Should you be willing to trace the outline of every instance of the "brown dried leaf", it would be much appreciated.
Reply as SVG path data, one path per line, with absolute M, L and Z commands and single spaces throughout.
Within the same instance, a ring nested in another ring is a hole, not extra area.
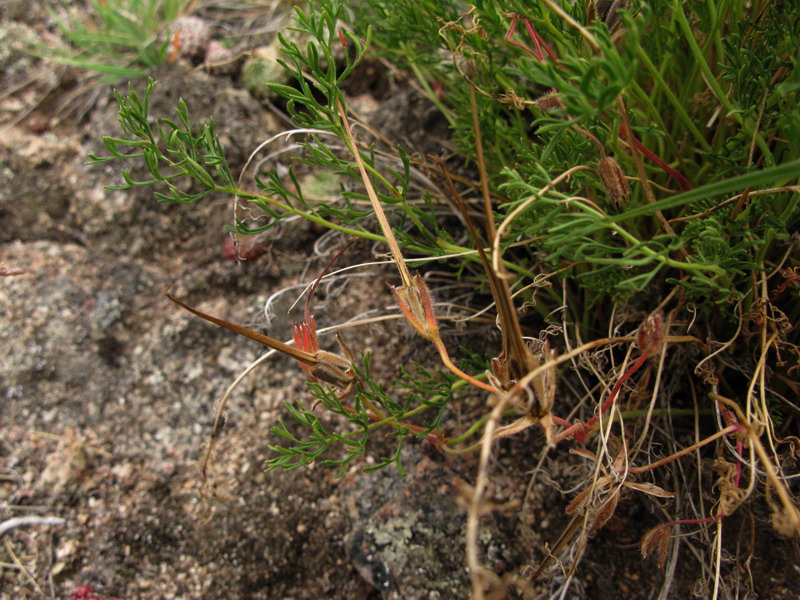
M 565 107 L 558 94 L 554 93 L 550 93 L 539 97 L 533 104 L 545 112 L 549 112 L 555 110 L 566 110 Z
M 639 483 L 627 481 L 626 480 L 625 485 L 630 488 L 650 495 L 662 498 L 670 498 L 675 496 L 675 492 L 669 492 L 660 487 L 650 483 Z
M 535 416 L 541 417 L 548 414 L 555 400 L 556 384 L 556 368 L 552 366 L 544 371 L 540 376 L 535 379 L 533 383 L 535 391 L 537 406 L 528 406 L 527 411 Z M 531 355 L 531 366 L 537 366 L 543 363 L 549 363 L 557 358 L 557 350 L 550 347 L 548 342 L 545 342 L 541 358 L 535 355 Z
M 571 514 L 578 509 L 583 507 L 586 503 L 593 488 L 591 485 L 577 494 L 575 498 L 570 502 L 565 511 L 566 514 Z
M 594 516 L 594 519 L 589 529 L 589 533 L 593 534 L 604 526 L 614 513 L 616 509 L 620 495 L 620 490 L 618 487 L 606 501 Z
M 581 456 L 597 462 L 599 459 L 597 455 L 588 450 L 581 448 L 571 448 L 568 453 Z
M 658 552 L 658 564 L 659 568 L 663 568 L 666 562 L 670 539 L 669 525 L 659 525 L 646 532 L 640 541 L 640 548 L 642 557 L 646 559 L 654 550 Z
M 509 425 L 498 428 L 494 433 L 491 440 L 495 440 L 514 435 L 528 428 L 533 425 L 537 424 L 540 420 L 532 417 L 528 415 L 524 415 Z
M 602 476 L 595 483 L 582 490 L 569 504 L 565 512 L 569 514 L 577 510 L 581 514 L 589 501 L 595 498 L 591 492 L 600 490 L 614 479 L 610 476 Z

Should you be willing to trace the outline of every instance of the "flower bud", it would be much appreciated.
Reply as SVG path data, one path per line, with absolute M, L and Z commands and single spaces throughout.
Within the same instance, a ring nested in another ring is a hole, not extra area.
M 296 322 L 292 323 L 292 335 L 297 348 L 311 354 L 315 354 L 320 350 L 317 337 L 315 319 L 313 315 L 298 323 Z M 307 375 L 312 376 L 312 366 L 301 361 L 297 361 L 301 368 Z
M 598 168 L 599 174 L 609 195 L 615 203 L 620 204 L 622 203 L 627 204 L 629 200 L 629 187 L 622 170 L 618 163 L 611 157 L 605 156 L 599 161 Z

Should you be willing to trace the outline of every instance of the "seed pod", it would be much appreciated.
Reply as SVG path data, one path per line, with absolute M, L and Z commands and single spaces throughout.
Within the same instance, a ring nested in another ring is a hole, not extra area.
M 429 341 L 439 340 L 439 329 L 430 292 L 421 277 L 417 274 L 411 279 L 411 283 L 399 287 L 389 286 L 393 293 L 406 319 L 419 334 Z
M 598 168 L 599 174 L 608 193 L 614 202 L 618 204 L 627 204 L 629 200 L 629 187 L 622 170 L 618 163 L 612 157 L 606 156 L 599 161 Z

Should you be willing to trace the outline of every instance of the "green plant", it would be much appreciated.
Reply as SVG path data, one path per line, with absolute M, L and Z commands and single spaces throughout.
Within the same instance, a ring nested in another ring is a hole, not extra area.
M 98 74 L 103 82 L 115 82 L 143 77 L 155 66 L 165 63 L 169 56 L 171 39 L 168 33 L 169 26 L 185 12 L 193 0 L 88 0 L 88 10 L 73 8 L 62 13 L 52 9 L 51 14 L 63 39 L 69 44 L 70 48 L 40 47 L 35 51 L 44 58 Z
M 123 187 L 160 184 L 159 200 L 191 203 L 221 191 L 262 209 L 266 224 L 237 218 L 231 229 L 241 234 L 266 232 L 283 218 L 297 216 L 344 234 L 387 244 L 401 276 L 393 290 L 402 315 L 438 351 L 444 370 L 421 365 L 388 384 L 374 381 L 368 352 L 352 365 L 353 396 L 346 396 L 317 381 L 309 386 L 317 403 L 352 426 L 333 431 L 299 401 L 285 404 L 292 424 L 283 421 L 272 431 L 282 440 L 269 467 L 293 468 L 316 460 L 343 470 L 364 453 L 374 430 L 390 430 L 397 446 L 373 466 L 400 465 L 400 451 L 407 438 L 425 438 L 445 453 L 481 451 L 480 467 L 469 503 L 468 558 L 476 598 L 488 583 L 476 545 L 494 442 L 535 425 L 551 447 L 568 439 L 594 445 L 594 478 L 569 508 L 577 515 L 564 543 L 602 526 L 613 513 L 622 487 L 663 498 L 672 496 L 659 486 L 633 482 L 631 478 L 725 441 L 736 461 L 736 474 L 719 487 L 723 509 L 697 519 L 676 519 L 643 537 L 642 550 L 664 556 L 672 524 L 721 522 L 758 488 L 740 486 L 744 469 L 755 483 L 756 457 L 768 475 L 767 503 L 779 531 L 800 536 L 800 515 L 785 486 L 779 436 L 768 405 L 796 390 L 790 374 L 799 359 L 796 238 L 791 237 L 800 220 L 800 159 L 793 133 L 800 118 L 796 36 L 800 19 L 773 2 L 617 3 L 607 12 L 590 2 L 478 0 L 467 14 L 456 1 L 365 0 L 348 7 L 336 0 L 324 0 L 296 12 L 296 29 L 306 41 L 282 37 L 284 64 L 297 83 L 272 85 L 302 135 L 302 167 L 333 173 L 343 181 L 340 202 L 316 203 L 304 195 L 294 170 L 256 178 L 258 194 L 235 185 L 212 124 L 193 125 L 182 102 L 177 121 L 148 119 L 151 81 L 143 94 L 118 95 L 124 138 L 103 138 L 110 156 L 95 161 L 139 157 L 152 178 L 138 181 L 125 171 Z M 353 137 L 343 85 L 371 46 L 400 69 L 407 69 L 450 126 L 463 163 L 455 165 Z M 456 277 L 483 287 L 492 295 L 502 336 L 500 347 L 456 363 L 451 359 L 427 284 L 405 264 L 447 263 Z M 716 431 L 675 450 L 666 460 L 647 460 L 659 435 L 652 421 L 672 422 L 685 415 L 718 414 Z M 459 434 L 445 421 L 445 409 L 468 391 L 490 394 L 494 406 Z M 684 398 L 706 386 L 705 405 L 680 409 L 681 393 L 663 391 L 663 378 L 670 368 L 685 379 Z M 558 333 L 528 344 L 530 323 L 521 322 L 518 307 L 522 299 L 534 303 L 540 322 Z M 639 406 L 629 384 L 640 371 L 654 379 L 647 406 Z M 557 392 L 558 379 L 575 381 L 585 392 L 584 403 Z M 451 206 L 467 229 L 469 241 L 455 243 Z M 718 393 L 721 380 L 729 388 L 747 390 L 735 402 Z M 604 372 L 600 362 L 572 362 L 577 358 L 610 360 L 615 366 Z M 688 366 L 684 345 L 703 355 Z M 616 311 L 636 315 L 616 325 Z M 380 21 L 380 35 L 361 24 Z M 436 180 L 436 187 L 419 187 L 418 180 Z M 639 359 L 627 365 L 638 344 Z M 768 45 L 770 57 L 755 50 Z M 618 325 L 629 334 L 613 335 Z

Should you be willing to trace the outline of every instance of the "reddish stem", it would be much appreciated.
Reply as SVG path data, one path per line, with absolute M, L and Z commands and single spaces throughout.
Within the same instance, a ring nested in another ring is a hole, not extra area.
M 692 452 L 705 445 L 723 436 L 742 431 L 745 427 L 738 425 L 731 425 L 692 445 L 680 451 L 649 464 L 641 467 L 631 467 L 627 469 L 628 473 L 634 474 L 652 470 Z
M 718 407 L 723 420 L 728 427 L 733 427 L 742 428 L 736 416 L 723 402 L 717 401 Z M 742 467 L 741 462 L 737 460 L 737 472 L 735 478 L 735 484 L 737 488 L 741 477 Z M 736 447 L 738 455 L 741 456 L 743 449 L 743 444 L 741 440 L 737 440 Z
M 669 175 L 674 178 L 681 188 L 685 191 L 691 190 L 692 187 L 688 180 L 680 173 L 667 165 L 656 155 L 645 146 L 633 135 L 631 137 L 637 149 Z M 620 126 L 620 133 L 623 137 L 627 137 L 627 130 L 623 123 Z
M 787 278 L 772 295 L 769 299 L 769 302 L 773 302 L 777 297 L 781 295 L 790 284 L 800 279 L 800 275 L 792 275 Z
M 678 520 L 666 523 L 660 527 L 668 527 L 676 525 L 687 524 L 700 524 L 704 523 L 713 522 L 720 520 L 725 516 L 721 513 L 717 513 L 717 514 L 709 517 L 703 518 L 692 519 Z
M 558 67 L 564 69 L 564 68 L 560 63 L 556 55 L 544 40 L 532 26 L 527 18 L 523 18 L 527 31 L 537 48 L 540 54 L 542 54 L 541 49 L 543 48 Z M 540 60 L 544 60 L 542 57 Z
M 523 44 L 514 40 L 513 35 L 516 29 L 518 17 L 515 13 L 512 18 L 512 21 L 508 31 L 505 37 L 505 41 L 519 48 L 535 57 L 538 61 L 542 62 L 546 59 L 540 48 L 538 53 L 532 50 Z
M 594 142 L 598 149 L 602 158 L 604 158 L 606 155 L 604 148 L 596 136 L 595 136 L 588 131 L 582 128 L 576 124 L 571 125 L 576 131 L 589 139 Z
M 307 323 L 309 319 L 309 310 L 311 298 L 321 280 L 336 260 L 358 239 L 353 236 L 344 247 L 340 249 L 330 261 L 326 265 L 313 284 L 308 293 L 305 306 L 305 311 L 304 316 Z
M 525 25 L 527 31 L 537 50 L 533 50 L 521 43 L 514 40 L 513 36 L 516 30 L 517 22 L 519 18 L 515 13 L 512 17 L 512 21 L 508 31 L 505 36 L 505 41 L 517 47 L 530 54 L 540 62 L 546 61 L 545 52 L 557 66 L 562 69 L 564 68 L 559 62 L 557 56 L 535 29 L 527 18 L 522 19 Z
M 546 61 L 545 53 L 549 56 L 555 65 L 562 69 L 566 70 L 559 62 L 557 56 L 531 24 L 527 18 L 523 18 L 526 29 L 537 50 L 533 50 L 513 39 L 517 24 L 518 17 L 515 13 L 512 18 L 512 22 L 505 37 L 507 42 L 534 56 L 538 61 L 542 62 Z M 630 135 L 632 140 L 639 151 L 676 181 L 683 191 L 692 190 L 691 184 L 682 174 L 670 167 L 638 140 L 634 135 Z M 576 126 L 579 132 L 593 139 L 600 149 L 601 155 L 605 156 L 602 146 L 594 136 Z M 627 137 L 627 129 L 621 124 L 620 133 L 623 138 Z M 554 88 L 553 92 L 558 93 Z
M 601 408 L 599 413 L 586 422 L 585 427 L 587 429 L 593 425 L 613 403 L 623 383 L 635 373 L 644 363 L 648 356 L 648 353 L 643 352 L 635 363 L 627 370 L 623 374 L 618 380 L 610 393 L 608 398 Z
M 634 364 L 622 374 L 612 389 L 607 399 L 601 407 L 597 415 L 594 416 L 585 423 L 578 423 L 571 425 L 557 436 L 556 441 L 557 442 L 574 435 L 578 442 L 583 443 L 587 436 L 591 427 L 597 422 L 613 403 L 623 383 L 628 379 L 642 366 L 649 355 L 647 352 L 643 352 Z M 558 419 L 557 422 L 564 423 L 564 419 Z
M 551 414 L 552 418 L 555 423 L 563 426 L 568 428 L 573 426 L 573 423 L 571 423 L 565 419 L 562 418 Z
M 438 449 L 446 443 L 449 438 L 437 432 L 433 432 L 428 434 L 426 439 Z M 406 427 L 410 430 L 416 433 L 421 433 L 427 429 L 425 428 L 395 420 L 395 423 L 399 426 Z M 367 411 L 367 416 L 374 421 L 378 421 L 385 420 L 387 417 L 374 414 Z M 342 409 L 346 412 L 352 414 L 356 414 L 356 410 L 348 406 L 342 405 Z

